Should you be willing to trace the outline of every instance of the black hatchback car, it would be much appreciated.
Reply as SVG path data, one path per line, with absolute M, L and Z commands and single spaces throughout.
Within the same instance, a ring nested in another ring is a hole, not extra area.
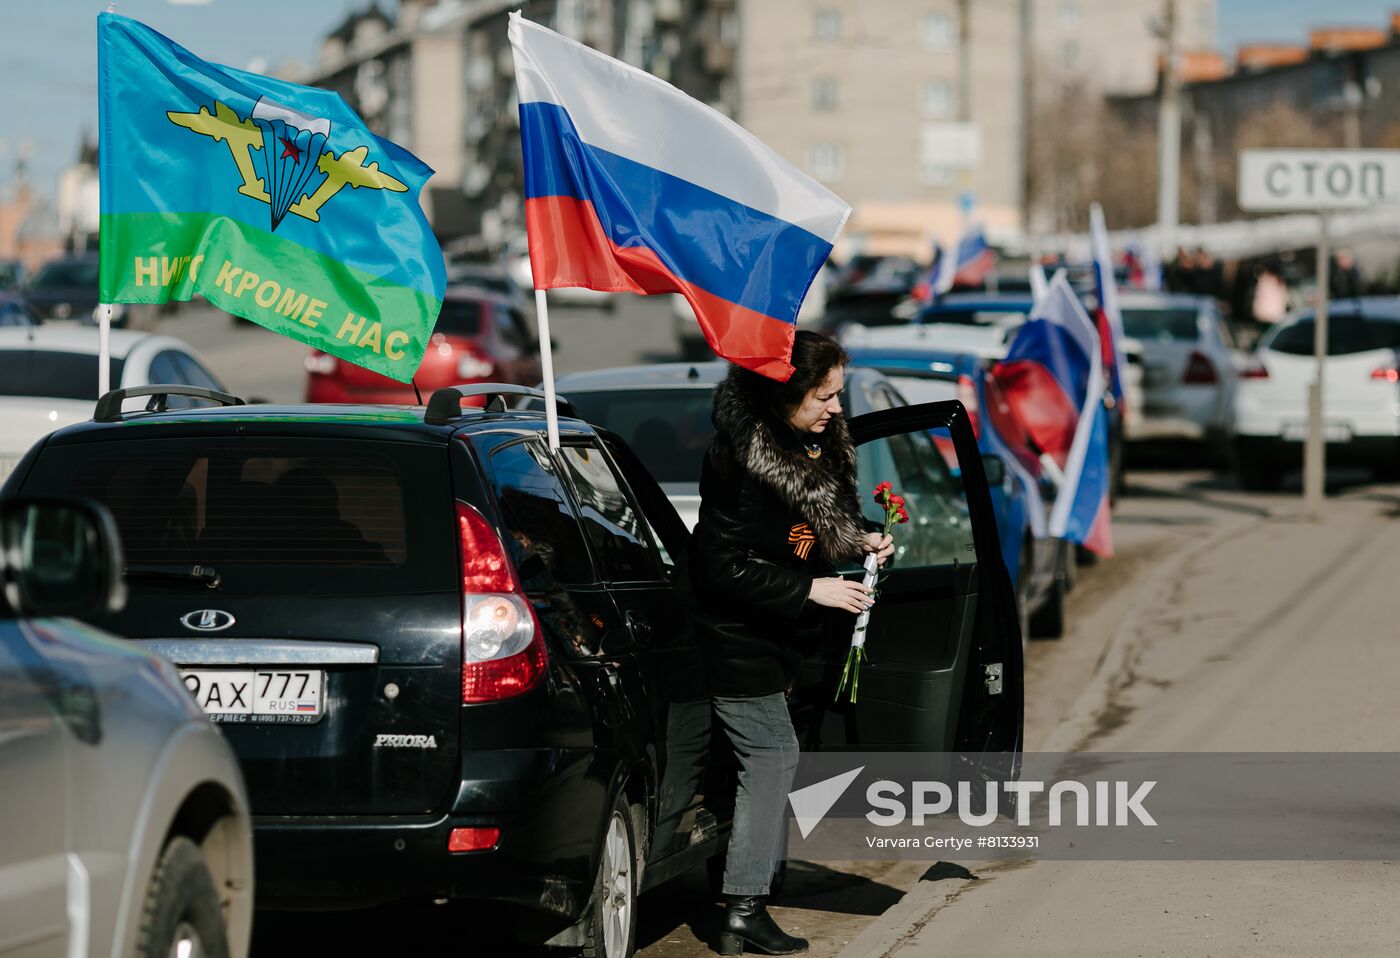
M 617 438 L 567 415 L 560 420 L 561 449 L 549 449 L 543 413 L 506 409 L 507 398 L 540 394 L 517 386 L 479 385 L 439 389 L 425 407 L 260 406 L 194 387 L 156 386 L 107 394 L 92 421 L 55 432 L 28 453 L 3 488 L 6 495 L 35 490 L 93 498 L 112 510 L 127 548 L 128 607 L 98 623 L 169 656 L 240 757 L 254 813 L 258 896 L 261 907 L 353 906 L 394 899 L 461 899 L 492 903 L 527 938 L 618 957 L 633 951 L 637 894 L 723 851 L 734 793 L 724 762 L 711 760 L 711 715 L 685 587 L 688 533 L 658 485 Z M 851 420 L 857 442 L 879 444 L 888 477 L 907 490 L 915 544 L 889 573 L 868 636 L 870 659 L 857 708 L 831 701 L 845 639 L 814 653 L 794 703 L 810 745 L 1016 754 L 1021 726 L 1020 640 L 981 463 L 962 406 L 952 402 L 888 410 Z M 945 428 L 965 461 L 961 490 L 884 453 L 897 445 L 942 463 L 927 434 Z M 164 411 L 173 395 L 202 397 L 216 407 Z M 150 394 L 149 412 L 122 415 L 123 398 Z M 471 395 L 489 397 L 484 408 L 460 406 Z M 834 624 L 849 637 L 849 615 Z

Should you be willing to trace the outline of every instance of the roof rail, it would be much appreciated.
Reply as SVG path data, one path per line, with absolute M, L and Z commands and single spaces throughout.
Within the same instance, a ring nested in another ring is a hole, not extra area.
M 428 402 L 424 416 L 424 423 L 439 425 L 451 423 L 461 416 L 460 400 L 468 397 L 487 396 L 487 410 L 506 411 L 506 397 L 513 396 L 546 399 L 544 390 L 512 384 L 490 383 L 478 383 L 445 387 L 435 390 Z M 556 396 L 556 404 L 565 415 L 576 416 L 574 408 L 568 400 Z M 493 410 L 492 403 L 498 404 Z
M 146 386 L 110 390 L 98 400 L 93 418 L 94 422 L 120 422 L 123 418 L 122 406 L 125 399 L 146 396 L 151 397 L 146 406 L 146 411 L 166 412 L 168 396 L 180 396 L 202 399 L 217 403 L 222 406 L 238 406 L 247 404 L 241 397 L 201 387 L 179 384 L 154 384 Z

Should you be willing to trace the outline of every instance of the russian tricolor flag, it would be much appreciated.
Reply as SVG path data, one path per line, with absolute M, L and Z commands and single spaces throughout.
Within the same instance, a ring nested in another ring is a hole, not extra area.
M 935 262 L 929 284 L 929 298 L 940 297 L 958 286 L 978 286 L 985 282 L 986 277 L 996 265 L 997 259 L 996 253 L 987 243 L 981 224 L 973 224 L 961 237 L 951 253 L 940 252 Z
M 848 205 L 726 117 L 658 79 L 512 13 L 509 26 L 519 97 L 530 257 L 536 289 L 579 286 L 605 291 L 682 294 L 689 301 L 711 346 L 720 356 L 779 381 L 788 378 L 798 309 L 851 211 Z
M 1006 399 L 1036 445 L 1065 476 L 1049 518 L 1049 536 L 1069 539 L 1101 555 L 1112 555 L 1108 494 L 1110 486 L 1107 425 L 1102 361 L 1098 332 L 1060 270 L 1009 346 L 1007 357 L 992 372 Z
M 1118 403 L 1123 404 L 1126 362 L 1122 346 L 1124 335 L 1121 314 L 1117 296 L 1116 282 L 1102 207 L 1095 201 L 1090 208 L 1092 250 L 1093 254 L 1096 296 L 1099 306 L 1097 318 L 1104 366 L 1108 367 L 1110 392 Z

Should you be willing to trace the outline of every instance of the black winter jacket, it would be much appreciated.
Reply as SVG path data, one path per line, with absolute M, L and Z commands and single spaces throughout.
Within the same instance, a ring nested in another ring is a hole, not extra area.
M 799 646 L 820 629 L 818 608 L 806 600 L 814 578 L 832 574 L 834 562 L 859 556 L 866 529 L 856 494 L 855 455 L 842 417 L 832 417 L 824 433 L 801 435 L 751 399 L 735 372 L 716 388 L 714 419 L 717 431 L 703 463 L 700 490 L 702 502 L 692 544 L 691 567 L 711 695 L 750 697 L 784 691 L 793 684 L 802 662 Z M 819 443 L 822 455 L 811 459 L 806 444 Z

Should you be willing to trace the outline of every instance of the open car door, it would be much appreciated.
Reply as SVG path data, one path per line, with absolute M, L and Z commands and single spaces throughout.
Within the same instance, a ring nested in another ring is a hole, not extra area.
M 851 614 L 835 613 L 821 649 L 809 649 L 793 713 L 805 748 L 940 752 L 985 757 L 1004 770 L 1019 765 L 1023 716 L 1022 647 L 1013 588 L 999 547 L 996 520 L 982 459 L 964 407 L 957 401 L 898 407 L 857 417 L 848 424 L 857 447 L 858 487 L 867 519 L 883 523 L 883 508 L 872 499 L 875 485 L 888 480 L 905 501 L 910 521 L 893 529 L 896 551 L 884 568 L 866 634 L 867 661 L 861 665 L 857 703 L 850 704 L 848 691 L 835 694 L 855 620 Z M 852 562 L 840 574 L 858 578 L 863 571 Z M 946 456 L 949 448 L 956 454 L 957 470 L 950 469 Z

